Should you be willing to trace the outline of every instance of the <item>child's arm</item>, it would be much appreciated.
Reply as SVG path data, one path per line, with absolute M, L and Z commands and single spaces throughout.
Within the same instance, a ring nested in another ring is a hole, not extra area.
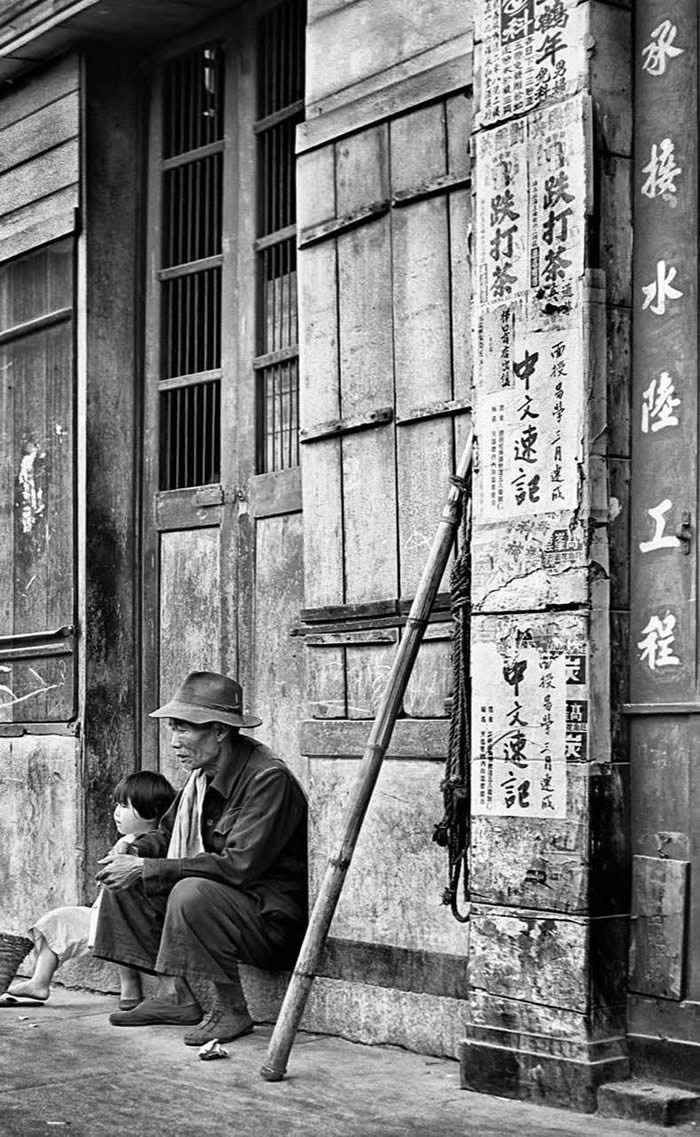
M 130 847 L 134 841 L 134 835 L 128 834 L 119 838 L 119 839 L 110 850 L 110 854 L 128 853 Z

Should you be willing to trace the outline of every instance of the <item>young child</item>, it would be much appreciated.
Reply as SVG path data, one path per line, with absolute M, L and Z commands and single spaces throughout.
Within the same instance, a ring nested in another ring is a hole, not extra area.
M 51 981 L 58 966 L 68 960 L 88 954 L 92 925 L 99 903 L 99 895 L 92 907 L 63 907 L 52 910 L 41 916 L 28 932 L 35 944 L 36 960 L 32 976 L 26 980 L 15 981 L 0 1002 L 11 1003 L 22 1000 L 44 1002 L 49 998 Z M 169 781 L 161 774 L 149 771 L 144 771 L 125 776 L 114 789 L 114 820 L 120 836 L 112 852 L 126 852 L 134 838 L 157 828 L 161 817 L 174 800 L 175 791 Z M 140 973 L 135 969 L 120 965 L 120 1010 L 132 1009 L 142 1000 Z

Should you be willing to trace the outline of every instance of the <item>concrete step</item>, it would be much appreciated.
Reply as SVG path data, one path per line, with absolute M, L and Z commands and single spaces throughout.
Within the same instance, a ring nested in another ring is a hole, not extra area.
M 604 1117 L 641 1121 L 667 1127 L 683 1124 L 695 1120 L 700 1120 L 700 1094 L 672 1086 L 659 1084 L 644 1079 L 633 1078 L 628 1080 L 604 1084 L 599 1087 L 597 1092 L 598 1114 Z

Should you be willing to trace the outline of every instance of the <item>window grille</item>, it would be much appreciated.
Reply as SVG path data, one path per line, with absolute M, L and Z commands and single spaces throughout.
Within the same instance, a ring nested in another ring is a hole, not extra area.
M 222 204 L 224 132 L 223 113 L 224 59 L 221 47 L 211 46 L 190 51 L 170 62 L 164 70 L 163 109 L 161 294 L 160 487 L 165 490 L 210 483 L 220 480 Z
M 222 321 L 233 315 L 222 311 L 222 274 L 232 271 L 230 260 L 224 261 L 223 203 L 225 179 L 232 177 L 236 156 L 225 152 L 225 139 L 231 125 L 224 122 L 224 83 L 227 66 L 222 46 L 212 45 L 183 53 L 164 66 L 162 87 L 161 238 L 159 278 L 160 334 L 159 411 L 160 432 L 160 489 L 169 490 L 219 481 L 221 446 Z M 258 207 L 255 254 L 256 340 L 254 365 L 256 401 L 256 469 L 262 473 L 298 465 L 298 351 L 295 170 L 295 129 L 303 117 L 305 0 L 284 0 L 260 17 L 256 25 L 257 90 L 254 127 L 257 151 Z
M 306 13 L 304 0 L 291 0 L 272 9 L 257 22 L 258 119 L 255 124 L 259 193 L 258 239 L 256 243 L 258 312 L 256 372 L 257 378 L 257 464 L 259 472 L 268 472 L 298 465 L 298 351 L 295 164 L 295 130 L 304 113 L 304 42 Z

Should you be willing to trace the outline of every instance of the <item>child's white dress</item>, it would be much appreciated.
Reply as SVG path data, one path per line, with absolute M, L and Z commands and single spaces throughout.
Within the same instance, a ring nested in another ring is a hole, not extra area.
M 94 933 L 101 894 L 101 890 L 92 906 L 69 906 L 56 908 L 42 915 L 28 931 L 28 935 L 33 939 L 37 948 L 40 934 L 57 957 L 60 964 L 79 956 L 87 955 L 94 938 Z M 132 835 L 125 835 L 111 851 L 116 851 L 118 845 L 122 848 L 136 838 Z

